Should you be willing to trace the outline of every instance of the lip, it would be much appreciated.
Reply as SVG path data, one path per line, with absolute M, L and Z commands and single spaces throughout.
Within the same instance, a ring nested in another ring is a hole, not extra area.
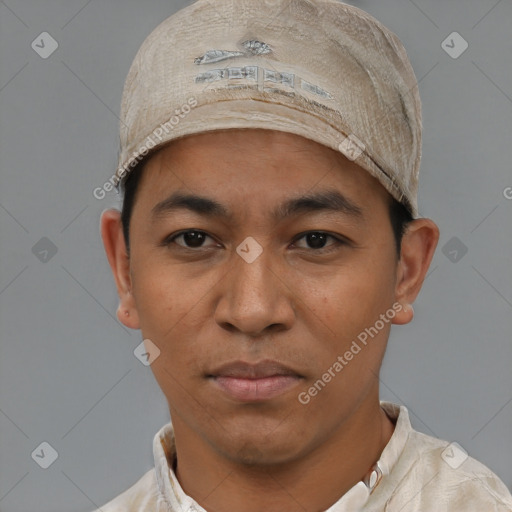
M 215 385 L 233 399 L 246 402 L 255 402 L 269 400 L 285 393 L 295 386 L 303 377 L 292 369 L 276 361 L 265 360 L 255 364 L 239 361 L 226 364 L 213 371 L 208 377 Z

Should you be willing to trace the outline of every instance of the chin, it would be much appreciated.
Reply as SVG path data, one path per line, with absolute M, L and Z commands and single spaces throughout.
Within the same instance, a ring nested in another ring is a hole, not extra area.
M 252 427 L 238 435 L 234 435 L 227 438 L 223 436 L 221 443 L 215 443 L 219 451 L 227 458 L 231 460 L 235 463 L 251 466 L 261 466 L 281 464 L 286 463 L 297 458 L 304 447 L 302 445 L 304 441 L 296 432 L 284 432 L 284 431 L 269 433 L 260 429 L 255 429 L 253 424 Z

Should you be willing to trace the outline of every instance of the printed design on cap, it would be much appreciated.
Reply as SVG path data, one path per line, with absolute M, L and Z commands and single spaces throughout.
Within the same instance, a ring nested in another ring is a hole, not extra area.
M 245 51 L 216 50 L 216 49 L 207 51 L 204 55 L 198 57 L 194 60 L 195 64 L 199 65 L 219 62 L 225 60 L 242 56 L 247 56 L 267 54 L 271 53 L 272 50 L 268 44 L 257 40 L 247 40 L 242 43 L 242 45 L 245 49 Z
M 253 88 L 270 92 L 284 93 L 293 96 L 295 92 L 287 92 L 286 89 L 290 89 L 294 90 L 301 89 L 315 95 L 326 99 L 333 100 L 334 98 L 329 92 L 314 84 L 305 80 L 293 73 L 281 72 L 257 66 L 246 66 L 242 67 L 231 67 L 218 69 L 214 69 L 198 74 L 195 78 L 195 83 L 215 82 L 213 81 L 228 80 L 227 88 L 239 88 L 244 87 L 239 84 L 240 79 L 246 80 L 249 84 L 253 83 Z M 284 89 L 279 89 L 271 84 L 281 85 Z
M 242 44 L 246 50 L 254 55 L 258 55 L 271 53 L 272 50 L 269 45 L 260 41 L 254 40 L 246 40 Z
M 293 96 L 295 92 L 289 90 L 303 90 L 313 95 L 326 99 L 333 100 L 334 98 L 330 93 L 317 85 L 307 81 L 293 73 L 268 69 L 258 66 L 246 66 L 242 67 L 230 67 L 210 70 L 196 75 L 195 82 L 200 83 L 220 81 L 228 81 L 226 88 L 232 89 L 247 88 L 253 88 L 267 92 L 273 92 Z M 210 64 L 238 57 L 250 57 L 272 53 L 272 49 L 267 43 L 254 39 L 242 41 L 241 45 L 246 51 L 219 50 L 215 49 L 209 50 L 201 56 L 194 59 L 196 65 Z M 241 85 L 240 80 L 244 80 L 247 85 Z

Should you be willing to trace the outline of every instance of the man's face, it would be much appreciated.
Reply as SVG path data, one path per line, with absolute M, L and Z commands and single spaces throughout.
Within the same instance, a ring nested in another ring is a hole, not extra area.
M 152 341 L 162 351 L 151 367 L 166 397 L 175 428 L 198 435 L 218 453 L 233 460 L 266 464 L 289 461 L 308 453 L 339 429 L 363 402 L 378 395 L 377 378 L 390 328 L 389 321 L 348 360 L 344 356 L 360 334 L 373 325 L 395 302 L 397 258 L 388 211 L 389 194 L 376 179 L 337 152 L 296 135 L 266 130 L 230 130 L 207 133 L 181 139 L 155 154 L 147 164 L 138 189 L 130 226 L 130 271 L 134 306 L 144 338 Z M 345 198 L 346 206 L 337 210 L 306 202 L 282 216 L 272 216 L 283 204 L 295 198 L 322 193 L 332 199 L 336 192 Z M 168 198 L 176 193 L 197 195 L 222 205 L 227 217 L 196 202 L 172 208 Z M 261 369 L 262 374 L 246 375 L 240 368 L 222 369 L 232 363 L 256 364 L 265 361 L 276 362 Z M 307 392 L 331 367 L 331 379 L 316 393 Z M 342 370 L 332 372 L 339 355 L 343 357 Z M 290 371 L 278 370 L 282 364 Z

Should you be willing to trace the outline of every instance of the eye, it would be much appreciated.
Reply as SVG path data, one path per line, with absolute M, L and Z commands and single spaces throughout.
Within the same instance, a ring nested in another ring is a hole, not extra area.
M 319 231 L 310 231 L 300 235 L 296 240 L 300 240 L 305 239 L 306 243 L 311 247 L 305 247 L 307 250 L 308 248 L 316 252 L 323 253 L 330 252 L 337 249 L 339 246 L 346 245 L 346 242 L 340 238 L 325 232 Z M 326 247 L 326 243 L 329 238 L 335 242 L 327 246 Z M 303 246 L 298 248 L 304 248 Z M 293 243 L 296 245 L 296 242 Z
M 213 240 L 209 235 L 202 231 L 191 229 L 189 230 L 183 231 L 173 235 L 165 239 L 164 245 L 168 246 L 174 243 L 177 245 L 186 249 L 190 249 L 205 248 L 203 244 L 206 239 L 209 238 Z M 178 243 L 175 241 L 181 239 L 183 243 Z
M 293 245 L 301 249 L 309 249 L 314 252 L 324 254 L 335 250 L 348 243 L 343 239 L 322 231 L 308 231 L 297 236 Z M 174 244 L 185 249 L 206 249 L 211 246 L 207 246 L 203 243 L 208 239 L 214 239 L 203 231 L 192 229 L 188 229 L 171 235 L 164 240 L 163 245 L 168 246 Z M 301 247 L 296 243 L 303 239 L 309 247 Z M 332 244 L 326 245 L 328 239 L 334 240 Z M 214 246 L 219 246 L 215 242 Z

